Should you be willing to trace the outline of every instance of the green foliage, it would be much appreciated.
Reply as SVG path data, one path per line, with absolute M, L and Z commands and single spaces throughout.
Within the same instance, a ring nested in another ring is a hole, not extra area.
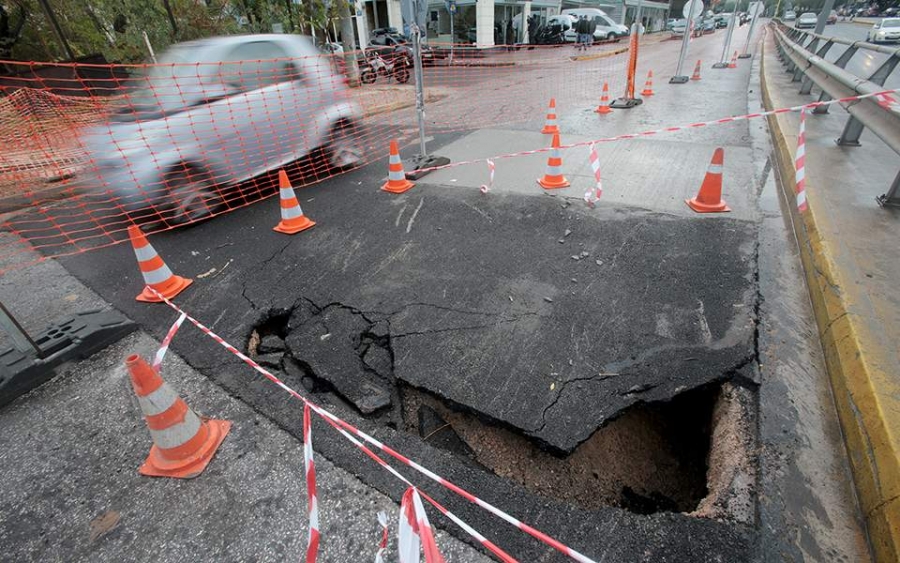
M 326 30 L 332 35 L 333 23 L 339 23 L 339 3 L 347 0 L 331 0 L 327 7 L 324 0 L 305 0 L 299 5 L 289 0 L 167 0 L 175 19 L 175 31 L 168 17 L 164 0 L 49 0 L 50 5 L 75 56 L 101 53 L 111 62 L 134 63 L 148 61 L 149 55 L 143 37 L 144 31 L 157 54 L 173 43 L 206 37 L 239 33 L 271 33 L 275 23 L 281 24 L 286 32 L 308 33 L 313 27 L 320 38 Z M 25 14 L 25 24 L 11 48 L 11 58 L 23 61 L 50 61 L 67 59 L 65 50 L 47 18 L 38 0 L 0 0 L 10 18 Z

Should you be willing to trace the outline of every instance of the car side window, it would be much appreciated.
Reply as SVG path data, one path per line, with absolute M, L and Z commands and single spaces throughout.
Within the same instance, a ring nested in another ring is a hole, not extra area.
M 295 64 L 290 60 L 287 52 L 279 45 L 270 41 L 255 41 L 242 44 L 231 49 L 223 59 L 222 78 L 225 83 L 239 91 L 249 91 L 280 83 L 303 79 Z

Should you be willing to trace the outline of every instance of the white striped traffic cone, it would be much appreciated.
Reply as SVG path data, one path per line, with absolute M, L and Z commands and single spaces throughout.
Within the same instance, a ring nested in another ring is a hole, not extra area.
M 162 477 L 191 478 L 200 475 L 209 463 L 230 430 L 231 422 L 222 420 L 202 419 L 192 411 L 178 395 L 144 359 L 137 355 L 131 355 L 126 361 L 133 387 L 154 443 L 146 460 L 139 470 L 141 475 Z
M 560 139 L 559 134 L 554 134 L 552 141 L 552 150 L 548 159 L 547 171 L 543 177 L 536 181 L 545 189 L 554 189 L 567 187 L 571 184 L 564 176 L 561 169 L 562 164 L 562 160 L 559 149 L 560 145 Z
M 163 301 L 156 295 L 148 288 L 152 288 L 168 299 L 174 297 L 194 282 L 193 280 L 174 275 L 149 242 L 138 226 L 133 225 L 128 228 L 129 235 L 145 284 L 143 291 L 134 299 L 138 301 L 155 303 Z
M 287 175 L 283 170 L 279 170 L 279 192 L 280 198 L 281 220 L 272 230 L 286 234 L 295 234 L 313 227 L 316 223 L 305 216 L 300 206 L 297 198 L 291 186 Z
M 399 147 L 396 140 L 391 140 L 389 151 L 389 168 L 388 181 L 380 188 L 384 191 L 396 194 L 404 193 L 416 185 L 414 183 L 406 179 L 405 173 L 399 153 Z
M 555 134 L 560 132 L 557 124 L 556 105 L 555 98 L 551 98 L 549 104 L 548 112 L 546 116 L 545 125 L 540 133 L 544 134 Z

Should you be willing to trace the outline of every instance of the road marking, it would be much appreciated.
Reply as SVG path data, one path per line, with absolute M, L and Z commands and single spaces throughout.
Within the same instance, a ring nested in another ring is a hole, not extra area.
M 419 205 L 417 206 L 409 220 L 406 230 L 406 233 L 410 233 L 411 229 L 418 214 L 424 203 L 424 196 L 420 201 Z

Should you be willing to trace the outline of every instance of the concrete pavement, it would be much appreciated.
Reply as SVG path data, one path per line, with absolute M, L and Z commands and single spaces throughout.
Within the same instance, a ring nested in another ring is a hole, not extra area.
M 876 554 L 880 561 L 895 561 L 900 554 L 900 382 L 900 358 L 895 337 L 900 329 L 900 305 L 894 289 L 899 272 L 896 258 L 897 218 L 893 210 L 879 208 L 874 198 L 887 190 L 897 171 L 897 155 L 870 132 L 863 132 L 860 147 L 838 147 L 833 142 L 842 130 L 847 114 L 840 107 L 832 107 L 828 115 L 807 117 L 806 170 L 809 213 L 798 215 L 795 203 L 789 206 L 799 244 L 820 334 L 860 498 Z M 786 197 L 793 202 L 793 161 L 799 117 L 795 114 L 782 114 L 770 120 Z M 783 72 L 770 40 L 765 61 L 767 104 L 775 107 L 794 106 L 814 99 L 797 94 L 797 85 Z

